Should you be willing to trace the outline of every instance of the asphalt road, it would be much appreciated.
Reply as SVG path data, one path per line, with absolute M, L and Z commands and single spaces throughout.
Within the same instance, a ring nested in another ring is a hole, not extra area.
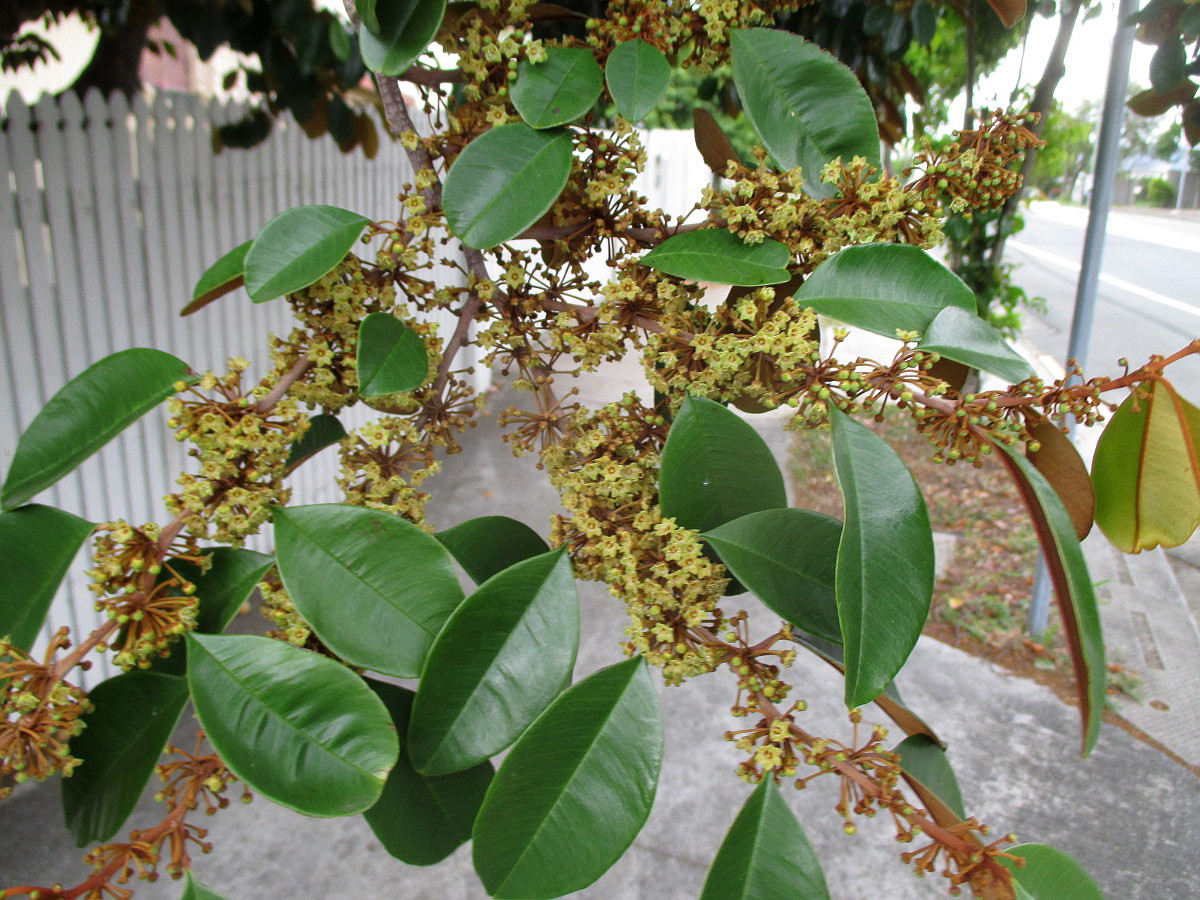
M 1093 329 L 1083 367 L 1089 376 L 1121 372 L 1115 361 L 1124 356 L 1135 367 L 1154 353 L 1168 355 L 1200 336 L 1200 217 L 1194 213 L 1158 215 L 1118 209 L 1109 218 Z M 1062 364 L 1066 359 L 1088 210 L 1046 202 L 1033 204 L 1026 217 L 1026 228 L 1008 241 L 1008 259 L 1017 265 L 1013 279 L 1031 294 L 1047 298 L 1046 312 L 1027 312 L 1023 337 Z M 1200 405 L 1200 356 L 1173 366 L 1169 375 L 1184 396 Z

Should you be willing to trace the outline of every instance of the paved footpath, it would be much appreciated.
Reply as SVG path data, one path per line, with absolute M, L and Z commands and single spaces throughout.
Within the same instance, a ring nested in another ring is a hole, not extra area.
M 947 743 L 969 811 L 1001 833 L 1012 830 L 1021 840 L 1047 842 L 1078 858 L 1112 900 L 1171 900 L 1195 896 L 1199 873 L 1200 779 L 1174 760 L 1116 726 L 1105 725 L 1098 748 L 1088 760 L 1080 760 L 1077 713 L 1044 688 L 931 639 L 923 639 L 897 682 L 909 704 L 928 718 Z M 247 806 L 235 803 L 208 822 L 215 852 L 196 859 L 196 875 L 228 900 L 270 897 L 377 897 L 401 900 L 481 900 L 485 896 L 471 870 L 469 846 L 435 868 L 413 868 L 388 857 L 361 819 L 311 820 L 259 799 Z M 730 679 L 719 673 L 660 692 L 667 735 L 666 759 L 653 813 L 628 854 L 600 881 L 575 896 L 592 900 L 684 900 L 698 896 L 710 861 L 749 789 L 732 774 L 739 755 L 721 736 L 733 723 L 726 711 L 734 694 Z M 449 459 L 433 483 L 430 516 L 439 529 L 478 515 L 503 514 L 525 521 L 544 535 L 557 498 L 531 460 L 515 460 L 498 440 L 494 414 L 515 399 L 500 393 L 481 427 L 469 434 L 465 453 Z M 786 792 L 822 861 L 835 900 L 919 900 L 947 896 L 943 879 L 918 879 L 896 859 L 899 851 L 884 816 L 861 824 L 857 836 L 844 835 L 835 812 L 836 785 L 819 780 L 803 792 Z M 0 808 L 0 888 L 17 883 L 75 883 L 86 873 L 58 812 L 58 787 L 54 783 L 23 789 Z M 583 638 L 576 676 L 619 660 L 624 617 L 618 603 L 597 585 L 582 584 Z M 814 732 L 849 740 L 839 677 L 822 662 L 801 658 L 789 678 L 810 707 L 803 724 Z M 1158 602 L 1171 591 L 1137 559 L 1124 575 L 1109 573 L 1110 608 L 1145 612 L 1164 666 L 1171 657 Z M 598 376 L 585 385 L 585 403 L 610 398 L 638 384 L 637 372 L 627 367 Z M 138 899 L 179 898 L 180 886 L 167 881 L 138 888 Z M 1170 679 L 1150 693 L 1173 711 L 1187 702 Z M 1158 732 L 1174 753 L 1194 759 L 1195 740 Z M 781 455 L 787 448 L 777 423 L 760 417 L 756 422 Z M 162 815 L 147 795 L 133 821 L 144 828 Z M 753 619 L 772 621 L 771 613 L 738 597 Z M 261 628 L 254 614 L 238 619 L 239 629 Z M 872 706 L 866 721 L 887 721 Z

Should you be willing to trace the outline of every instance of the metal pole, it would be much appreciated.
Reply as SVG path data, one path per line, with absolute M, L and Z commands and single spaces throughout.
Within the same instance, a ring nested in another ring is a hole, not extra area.
M 1138 10 L 1138 0 L 1120 0 L 1099 134 L 1095 172 L 1082 260 L 1067 355 L 1082 364 L 1086 361 L 1094 318 L 1098 282 L 1103 256 L 1107 219 L 1111 207 L 1117 168 L 1134 28 L 1128 21 Z M 1039 639 L 1046 631 L 1049 605 L 1050 583 L 1044 559 L 1039 557 L 1028 621 L 1028 631 Z

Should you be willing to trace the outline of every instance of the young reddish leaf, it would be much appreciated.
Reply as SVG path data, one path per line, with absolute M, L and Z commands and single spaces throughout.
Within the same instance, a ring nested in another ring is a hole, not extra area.
M 1167 381 L 1155 380 L 1138 386 L 1112 417 L 1099 440 L 1093 460 L 1092 479 L 1096 495 L 1096 522 L 1111 542 L 1124 552 L 1138 552 L 1158 546 L 1171 547 L 1184 543 L 1200 524 L 1200 410 L 1178 396 Z
M 937 823 L 948 828 L 958 824 L 966 818 L 964 805 L 958 783 L 946 757 L 945 748 L 924 734 L 911 735 L 894 748 L 893 752 L 898 754 L 905 777 Z
M 999 458 L 1009 471 L 1031 516 L 1054 587 L 1072 659 L 1083 729 L 1082 755 L 1090 754 L 1099 737 L 1106 683 L 1105 653 L 1096 598 L 1089 573 L 1069 514 L 1052 486 L 1031 464 L 1005 445 L 996 444 L 1000 451 Z
M 696 106 L 693 110 L 693 123 L 695 143 L 705 162 L 716 175 L 724 175 L 729 163 L 738 163 L 739 159 L 735 149 L 713 116 L 707 110 Z
M 1054 488 L 1070 515 L 1078 538 L 1082 541 L 1089 533 L 1093 524 L 1095 509 L 1095 494 L 1086 465 L 1069 439 L 1059 428 L 1049 421 L 1039 417 L 1029 429 L 1031 435 L 1039 445 L 1038 451 L 1027 450 L 1027 458 Z
M 1126 106 L 1137 115 L 1146 117 L 1162 115 L 1176 106 L 1187 102 L 1196 94 L 1197 86 L 1194 82 L 1187 80 L 1180 83 L 1173 89 L 1162 94 L 1153 89 L 1147 89 L 1136 94 L 1127 101 Z
M 227 253 L 205 271 L 194 288 L 192 300 L 180 312 L 180 316 L 188 316 L 224 295 L 244 285 L 244 260 L 253 240 L 245 242 Z
M 1011 28 L 1023 19 L 1026 13 L 1026 0 L 988 0 L 988 2 L 1006 28 Z

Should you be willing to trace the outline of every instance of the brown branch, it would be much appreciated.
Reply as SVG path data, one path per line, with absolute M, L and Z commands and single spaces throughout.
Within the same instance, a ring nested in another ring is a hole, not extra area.
M 429 88 L 448 83 L 461 83 L 465 81 L 465 74 L 459 69 L 432 69 L 414 65 L 400 75 L 398 79 Z
M 267 415 L 286 394 L 289 389 L 301 379 L 315 365 L 312 361 L 304 357 L 299 357 L 291 366 L 267 395 L 262 398 L 256 405 L 254 411 L 258 416 Z

